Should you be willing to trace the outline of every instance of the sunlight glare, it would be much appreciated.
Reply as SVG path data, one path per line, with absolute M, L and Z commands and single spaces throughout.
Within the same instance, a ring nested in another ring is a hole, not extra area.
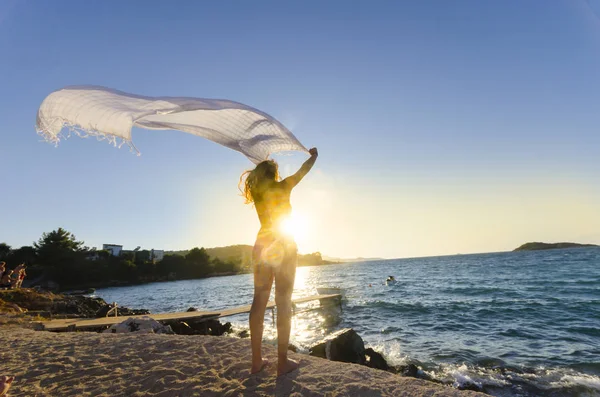
M 308 233 L 309 227 L 308 223 L 307 218 L 298 214 L 294 212 L 288 217 L 283 220 L 281 224 L 281 229 L 283 233 L 290 235 L 294 238 L 297 242 L 305 239 Z

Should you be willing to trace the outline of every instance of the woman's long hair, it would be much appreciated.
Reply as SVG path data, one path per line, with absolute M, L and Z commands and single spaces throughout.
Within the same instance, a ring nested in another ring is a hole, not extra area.
M 278 166 L 276 162 L 272 160 L 265 160 L 260 163 L 252 170 L 247 170 L 241 175 L 239 184 L 238 185 L 246 204 L 255 203 L 262 201 L 262 197 L 265 190 L 269 187 L 270 183 L 279 180 Z

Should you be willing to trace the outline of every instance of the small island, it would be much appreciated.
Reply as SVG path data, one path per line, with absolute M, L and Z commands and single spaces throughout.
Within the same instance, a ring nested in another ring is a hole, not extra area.
M 512 251 L 527 251 L 544 250 L 551 249 L 572 248 L 595 247 L 599 247 L 598 245 L 592 244 L 582 244 L 566 242 L 554 243 L 530 242 L 526 243 L 515 249 Z

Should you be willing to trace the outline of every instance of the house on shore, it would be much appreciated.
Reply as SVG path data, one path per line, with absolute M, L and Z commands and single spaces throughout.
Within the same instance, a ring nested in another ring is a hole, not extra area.
M 102 249 L 108 251 L 114 256 L 120 256 L 122 251 L 123 247 L 122 245 L 108 244 L 103 244 Z
M 150 249 L 152 250 L 140 250 L 139 246 L 133 250 L 123 250 L 123 245 L 109 244 L 103 244 L 102 249 L 110 252 L 112 256 L 132 255 L 132 258 L 137 258 L 138 260 L 149 261 L 155 262 L 160 261 L 164 258 L 165 252 L 164 250 Z

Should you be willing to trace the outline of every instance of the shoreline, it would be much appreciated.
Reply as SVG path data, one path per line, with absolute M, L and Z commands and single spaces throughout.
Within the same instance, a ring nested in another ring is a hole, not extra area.
M 216 277 L 225 277 L 252 273 L 252 269 L 247 269 L 247 270 L 235 272 L 227 272 L 210 274 L 204 277 L 197 278 L 177 279 L 170 280 L 168 279 L 161 279 L 150 281 L 138 281 L 134 282 L 117 280 L 113 280 L 112 282 L 102 283 L 88 283 L 84 284 L 68 285 L 64 288 L 59 288 L 58 293 L 62 293 L 77 290 L 89 289 L 90 288 L 97 289 L 119 287 L 127 287 L 141 285 L 145 285 L 155 283 L 172 282 L 190 280 L 201 280 Z M 348 263 L 346 262 L 326 262 L 328 263 L 316 264 L 309 264 L 298 266 L 298 268 L 305 267 L 327 266 Z M 27 288 L 31 288 L 28 285 Z
M 284 376 L 276 377 L 274 364 L 257 375 L 249 375 L 250 340 L 227 337 L 142 334 L 55 333 L 5 326 L 0 329 L 0 337 L 12 348 L 2 353 L 4 374 L 16 377 L 11 389 L 12 395 L 61 396 L 159 396 L 285 395 L 320 396 L 436 396 L 440 397 L 485 396 L 485 394 L 471 391 L 463 391 L 424 380 L 406 377 L 354 364 L 342 363 L 290 352 L 292 358 L 300 361 L 300 369 Z M 264 356 L 273 364 L 276 360 L 275 346 L 263 345 Z
M 60 288 L 57 293 L 63 293 L 71 291 L 82 290 L 91 288 L 96 289 L 119 287 L 128 287 L 140 285 L 146 285 L 154 283 L 175 282 L 189 280 L 199 280 L 217 277 L 221 277 L 232 276 L 252 273 L 249 271 L 243 271 L 241 272 L 235 272 L 217 273 L 209 275 L 205 277 L 184 279 L 176 279 L 170 280 L 166 279 L 162 279 L 150 281 L 140 281 L 134 282 L 115 280 L 105 283 L 90 283 L 84 284 L 68 285 L 64 288 Z

